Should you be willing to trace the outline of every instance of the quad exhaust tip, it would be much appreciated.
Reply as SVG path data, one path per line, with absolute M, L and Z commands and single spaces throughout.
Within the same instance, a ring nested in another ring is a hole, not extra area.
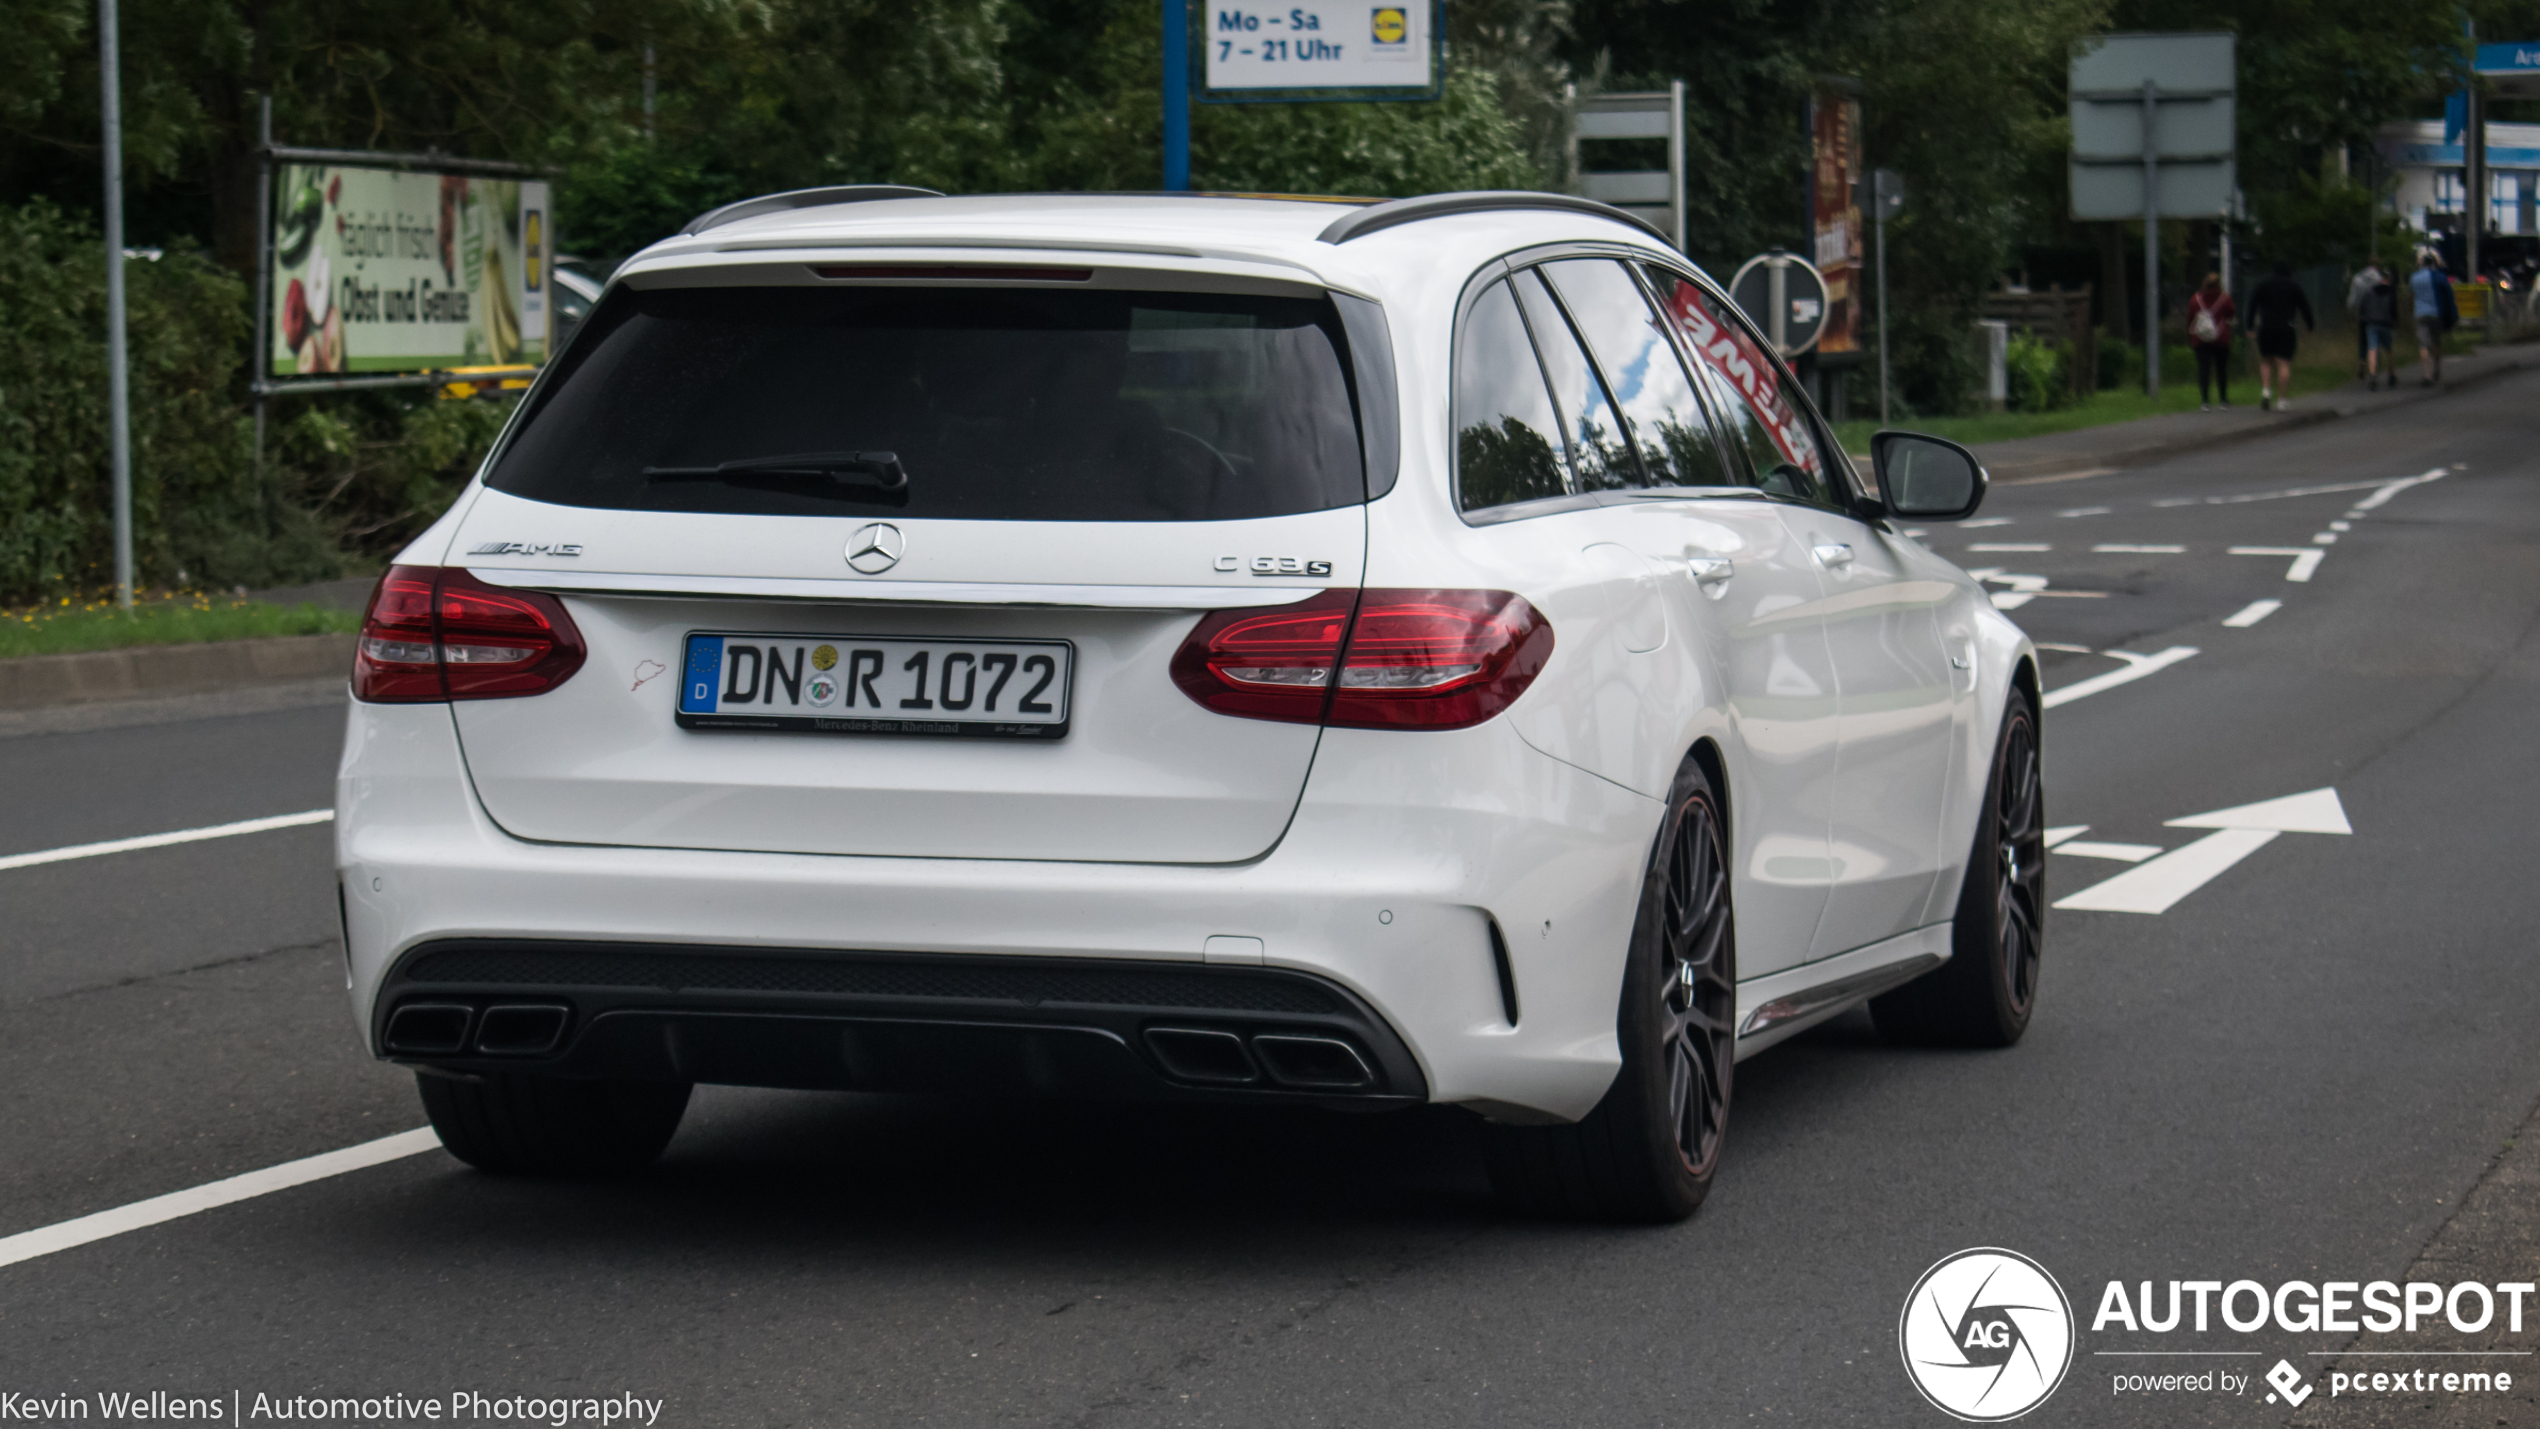
M 1169 1075 L 1186 1082 L 1224 1086 L 1250 1086 L 1268 1080 L 1286 1088 L 1321 1091 L 1355 1091 L 1373 1088 L 1376 1079 L 1365 1060 L 1352 1044 L 1334 1037 L 1288 1033 L 1252 1035 L 1249 1039 L 1223 1029 L 1156 1027 L 1144 1033 L 1149 1047 Z

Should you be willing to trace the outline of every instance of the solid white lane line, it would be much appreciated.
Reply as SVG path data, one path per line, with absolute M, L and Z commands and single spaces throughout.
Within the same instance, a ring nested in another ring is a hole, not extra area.
M 2284 602 L 2273 599 L 2261 599 L 2250 604 L 2221 622 L 2225 626 L 2235 628 L 2246 628 L 2254 625 L 2281 608 Z
M 2073 518 L 2112 513 L 2112 508 L 2104 506 L 2093 506 L 2061 511 L 2056 514 L 2064 518 Z
M 2052 904 L 2056 909 L 2162 914 L 2199 888 L 2280 835 L 2275 830 L 2224 828 Z
M 1957 523 L 1961 529 L 1974 529 L 1995 527 L 2013 524 L 2013 518 L 1991 517 L 1965 521 Z
M 2108 651 L 2103 653 L 2126 662 L 2126 666 L 2044 694 L 2041 702 L 2042 708 L 2049 709 L 2143 678 L 2200 653 L 2196 647 L 2173 647 L 2147 657 L 2121 651 Z
M 2446 468 L 2435 468 L 2419 475 L 2382 484 L 2372 496 L 2354 503 L 2353 510 L 2367 512 L 2376 509 L 2400 493 L 2415 486 L 2441 479 L 2446 473 Z
M 335 815 L 333 809 L 321 809 L 193 829 L 0 857 L 0 871 L 44 864 L 268 831 L 331 821 Z
M 2049 828 L 2043 832 L 2043 843 L 2046 848 L 2052 849 L 2088 830 L 2088 825 Z
M 2405 489 L 2444 477 L 2444 469 L 2438 468 L 2416 476 L 2379 481 L 2363 481 L 2310 486 L 2274 491 L 2222 496 L 2168 498 L 2154 501 L 2154 508 L 2171 508 L 2201 504 L 2238 504 L 2359 490 L 2372 490 L 2375 495 L 2358 501 L 2354 509 L 2367 511 L 2376 508 Z
M 1967 548 L 1972 552 L 2044 552 L 2052 549 L 2051 544 L 2041 543 L 1975 543 Z
M 2096 553 L 2184 554 L 2187 548 L 2183 545 L 2139 544 L 2111 544 L 2096 544 L 2091 549 Z
M 2298 548 L 2230 547 L 2229 553 L 2235 555 L 2277 556 L 2292 558 L 2285 579 L 2291 582 L 2308 582 L 2327 553 L 2318 547 Z
M 2139 863 L 2163 851 L 2159 846 L 2089 841 L 2067 841 L 2059 845 L 2051 846 L 2056 853 L 2134 863 Z
M 433 1150 L 441 1144 L 435 1133 L 427 1127 L 183 1190 L 0 1239 L 0 1266 L 10 1265 L 215 1208 Z
M 2092 647 L 2044 641 L 2032 641 L 2036 648 L 2043 650 L 2052 650 L 2071 653 L 2090 654 L 2097 653 Z

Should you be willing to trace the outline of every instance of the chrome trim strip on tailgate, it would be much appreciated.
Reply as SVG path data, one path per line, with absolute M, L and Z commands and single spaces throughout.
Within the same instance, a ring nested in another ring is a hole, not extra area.
M 1329 583 L 1306 587 L 1280 586 L 1203 587 L 890 581 L 807 578 L 690 576 L 470 566 L 469 574 L 494 584 L 527 589 L 666 597 L 710 596 L 844 603 L 991 605 L 1107 609 L 1208 610 L 1290 604 L 1320 593 Z

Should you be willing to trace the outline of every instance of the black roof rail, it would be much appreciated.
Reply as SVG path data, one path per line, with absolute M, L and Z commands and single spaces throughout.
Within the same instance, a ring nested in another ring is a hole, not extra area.
M 1435 194 L 1395 200 L 1361 209 L 1335 220 L 1317 236 L 1321 242 L 1339 245 L 1355 238 L 1405 224 L 1451 215 L 1512 210 L 1552 210 L 1604 218 L 1632 226 L 1674 247 L 1663 232 L 1650 223 L 1619 208 L 1580 196 L 1538 191 L 1473 191 Z
M 734 202 L 696 216 L 680 230 L 682 235 L 694 235 L 731 222 L 765 214 L 817 206 L 889 199 L 945 196 L 938 191 L 912 186 L 888 185 L 851 185 L 791 191 Z

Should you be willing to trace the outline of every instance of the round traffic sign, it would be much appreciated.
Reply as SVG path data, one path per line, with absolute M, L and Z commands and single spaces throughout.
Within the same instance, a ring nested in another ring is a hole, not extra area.
M 1823 278 L 1808 262 L 1789 252 L 1774 251 L 1752 257 L 1738 269 L 1730 285 L 1730 295 L 1742 311 L 1763 330 L 1784 358 L 1795 357 L 1814 348 L 1828 316 L 1827 290 Z

